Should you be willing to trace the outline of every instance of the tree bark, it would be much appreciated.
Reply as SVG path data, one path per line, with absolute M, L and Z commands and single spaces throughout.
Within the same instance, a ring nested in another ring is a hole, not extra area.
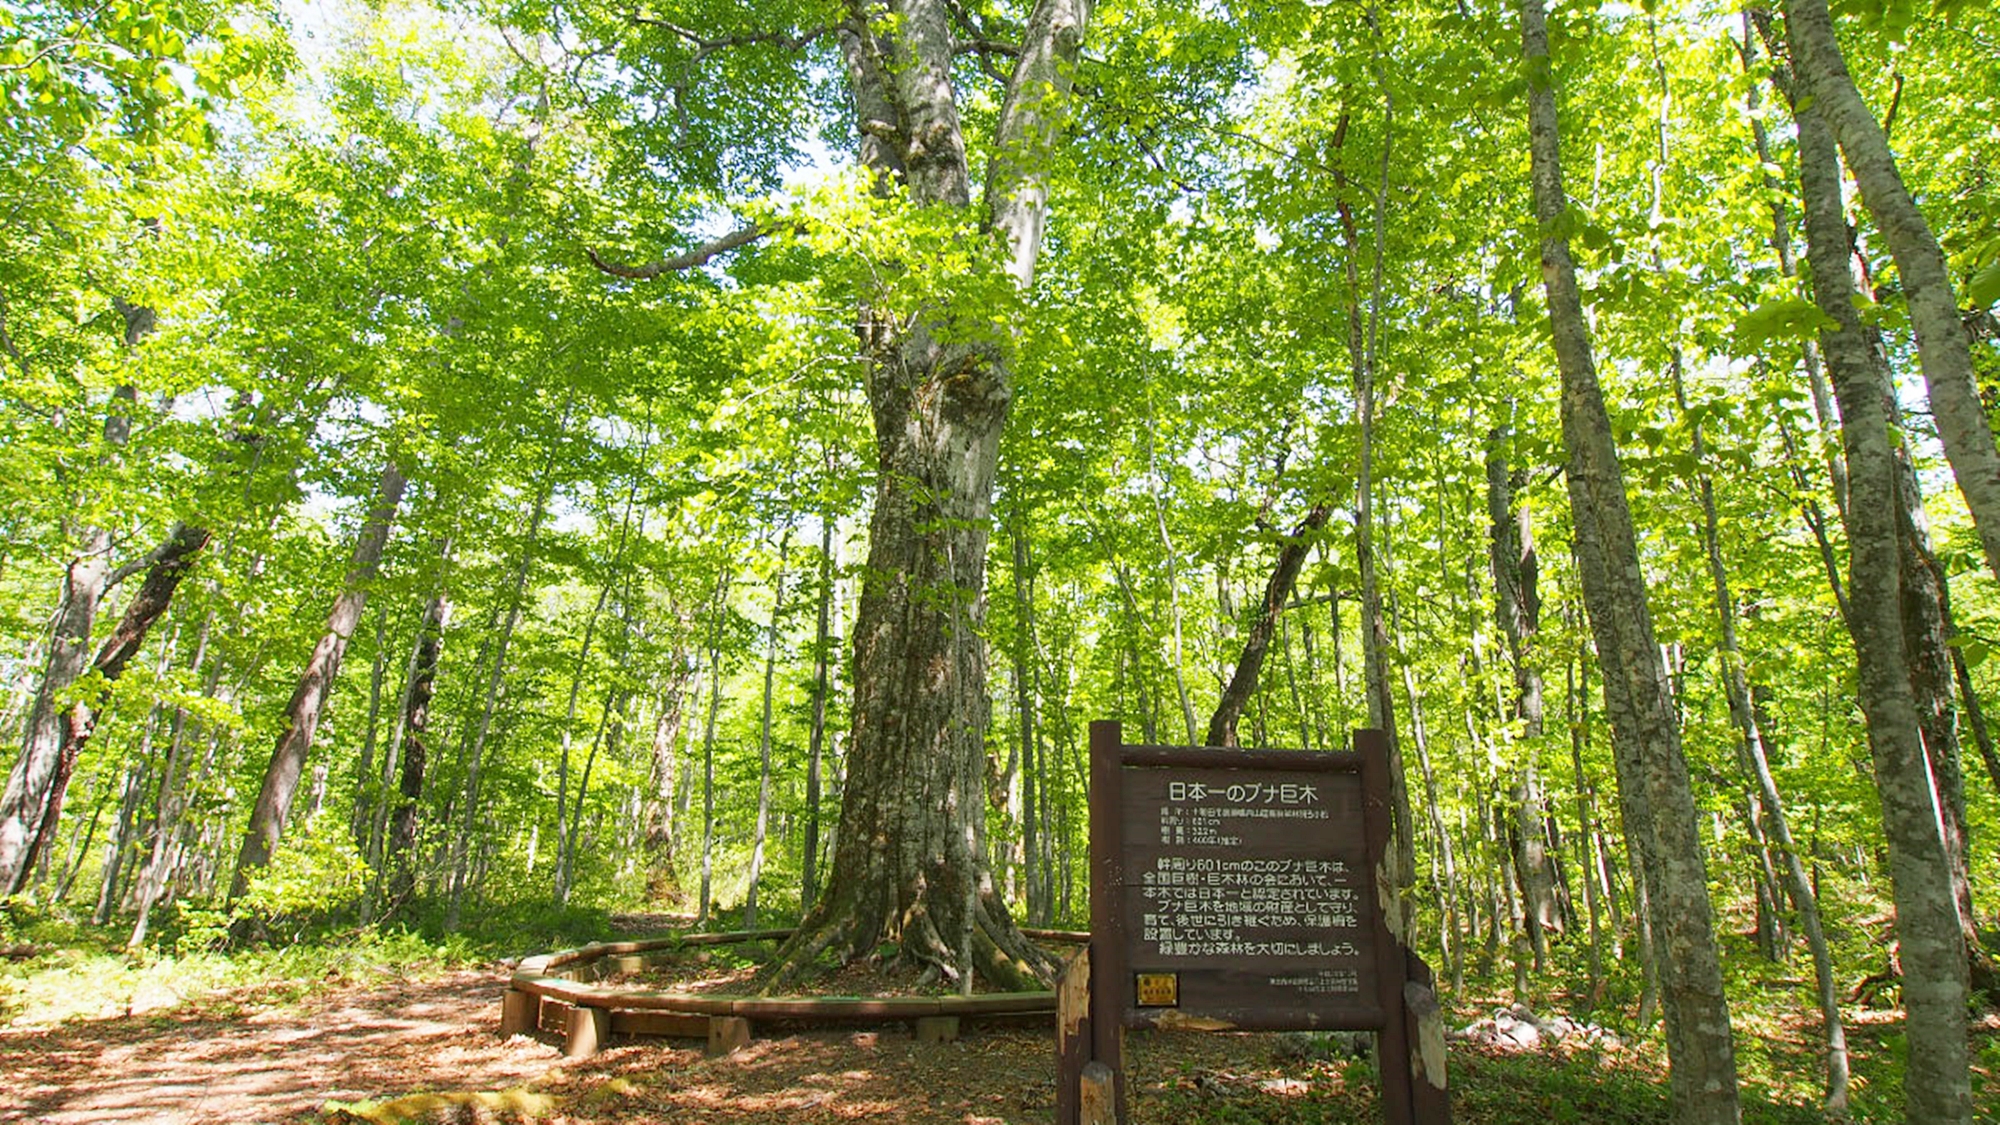
M 1013 393 L 1011 359 L 1002 340 L 955 331 L 950 312 L 931 307 L 895 323 L 863 309 L 861 332 L 878 467 L 869 552 L 855 633 L 854 713 L 841 822 L 828 887 L 765 979 L 771 985 L 791 979 L 829 949 L 846 959 L 872 953 L 883 940 L 897 943 L 904 962 L 925 965 L 969 988 L 968 967 L 1007 987 L 1049 980 L 1054 962 L 1022 939 L 984 870 L 978 839 L 987 713 L 983 584 L 998 443 Z M 954 44 L 948 7 L 942 0 L 890 0 L 885 19 L 852 2 L 840 33 L 866 166 L 884 186 L 900 180 L 914 207 L 969 214 L 970 178 L 952 76 Z M 1011 278 L 1023 290 L 1031 284 L 1046 218 L 1048 168 L 1059 145 L 1088 7 L 1086 0 L 1037 0 L 1030 14 L 995 128 L 982 229 L 1006 244 Z
M 1512 859 L 1518 870 L 1526 906 L 1522 915 L 1538 971 L 1547 965 L 1550 931 L 1561 928 L 1554 874 L 1546 841 L 1547 812 L 1536 761 L 1544 731 L 1544 685 L 1532 650 L 1539 627 L 1539 562 L 1534 543 L 1532 510 L 1517 495 L 1525 477 L 1519 469 L 1510 469 L 1506 456 L 1507 430 L 1498 425 L 1488 433 L 1486 458 L 1487 508 L 1490 536 L 1489 565 L 1494 581 L 1495 615 L 1505 639 L 1515 686 L 1514 717 L 1520 729 L 1519 760 L 1512 796 L 1515 813 Z
M 1881 124 L 1860 96 L 1841 53 L 1826 0 L 1786 0 L 1787 31 L 1800 100 L 1806 100 L 1831 130 L 1860 191 L 1862 201 L 1888 243 L 1899 274 L 1917 344 L 1919 363 L 1945 454 L 1974 521 L 1989 569 L 2000 578 L 2000 455 L 1981 398 L 1971 351 L 1944 255 L 1931 228 L 1907 190 Z
M 1047 884 L 1039 858 L 1041 849 L 1038 819 L 1041 772 L 1037 757 L 1036 700 L 1036 669 L 1034 631 L 1034 603 L 1027 538 L 1017 517 L 1011 529 L 1011 539 L 1016 625 L 1015 647 L 1013 657 L 1022 772 L 1022 844 L 1027 918 L 1036 925 L 1046 920 Z
M 0 793 L 0 895 L 16 893 L 30 881 L 58 780 L 68 781 L 61 761 L 65 734 L 61 698 L 84 671 L 97 610 L 110 582 L 111 530 L 93 525 L 76 536 L 79 548 L 66 567 L 42 675 L 30 710 L 22 752 Z M 101 430 L 107 448 L 124 447 L 130 433 L 130 411 L 137 397 L 133 387 L 123 384 L 114 391 Z M 133 348 L 153 324 L 151 311 L 117 302 L 115 307 L 127 317 L 127 346 Z
M 1953 1125 L 1972 1121 L 1966 1036 L 1967 956 L 1952 892 L 1950 867 L 1905 655 L 1900 599 L 1902 561 L 1898 530 L 1898 474 L 1891 446 L 1896 414 L 1885 392 L 1890 384 L 1855 309 L 1851 269 L 1852 250 L 1841 198 L 1841 175 L 1833 135 L 1817 102 L 1793 110 L 1798 128 L 1805 223 L 1815 302 L 1840 328 L 1821 330 L 1820 343 L 1840 406 L 1850 493 L 1846 516 L 1849 545 L 1850 625 L 1859 659 L 1859 694 L 1867 726 L 1889 853 L 1903 970 L 1909 1062 L 1905 1082 L 1907 1119 Z
M 54 771 L 16 881 L 9 891 L 19 892 L 40 857 L 52 846 L 69 781 L 85 743 L 91 738 L 104 708 L 109 704 L 112 689 L 142 645 L 153 624 L 166 612 L 180 583 L 210 539 L 209 530 L 176 524 L 150 556 L 146 577 L 92 663 L 91 670 L 101 678 L 102 686 L 63 709 L 58 723 L 61 739 Z
M 1332 515 L 1331 505 L 1323 501 L 1315 505 L 1280 545 L 1264 595 L 1246 631 L 1241 654 L 1208 724 L 1205 746 L 1238 746 L 1237 727 L 1243 710 L 1254 693 L 1273 632 L 1293 593 L 1300 570 L 1317 541 L 1317 534 Z
M 715 733 L 721 697 L 722 634 L 724 621 L 728 612 L 727 595 L 731 577 L 726 569 L 719 573 L 711 610 L 708 651 L 710 671 L 708 707 L 702 745 L 702 849 L 697 918 L 697 925 L 707 921 L 711 903 L 715 830 L 715 799 L 714 776 Z
M 1675 1120 L 1683 1125 L 1738 1122 L 1741 1116 L 1728 1008 L 1720 970 L 1698 824 L 1665 668 L 1661 663 L 1622 475 L 1596 370 L 1566 237 L 1558 232 L 1568 206 L 1561 179 L 1556 100 L 1549 64 L 1546 24 L 1541 0 L 1525 0 L 1521 8 L 1528 87 L 1532 175 L 1537 218 L 1543 229 L 1541 263 L 1562 386 L 1562 424 L 1569 459 L 1566 475 L 1580 546 L 1587 537 L 1599 560 L 1583 569 L 1583 589 L 1600 656 L 1616 655 L 1606 675 L 1606 697 L 1614 727 L 1628 723 L 1641 771 L 1624 780 L 1645 790 L 1651 814 L 1650 834 L 1659 878 L 1649 887 L 1655 935 L 1665 948 L 1660 959 Z
M 745 898 L 743 929 L 752 931 L 757 926 L 758 890 L 768 832 L 772 785 L 773 704 L 775 669 L 778 654 L 780 622 L 785 608 L 785 584 L 792 529 L 787 526 L 780 544 L 776 575 L 773 580 L 773 605 L 766 633 L 766 664 L 764 669 L 759 750 L 759 789 L 748 885 Z
M 445 631 L 449 624 L 452 603 L 441 588 L 430 597 L 419 629 L 417 647 L 404 700 L 398 756 L 399 765 L 397 798 L 384 848 L 383 866 L 390 872 L 390 909 L 405 913 L 411 908 L 415 885 L 415 854 L 423 789 L 429 756 L 426 741 Z
M 311 654 L 286 710 L 285 724 L 271 755 L 239 854 L 229 896 L 232 901 L 245 893 L 254 874 L 268 863 L 280 839 L 321 714 L 366 601 L 369 585 L 374 581 L 407 481 L 400 468 L 392 462 L 383 469 L 374 499 L 357 538 L 344 589 L 335 602 L 325 630 Z

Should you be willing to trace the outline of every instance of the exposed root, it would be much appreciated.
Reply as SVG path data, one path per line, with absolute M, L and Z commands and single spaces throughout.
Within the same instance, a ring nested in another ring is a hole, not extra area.
M 839 905 L 824 899 L 756 978 L 756 991 L 767 995 L 801 987 L 825 968 L 821 961 L 831 952 L 844 964 L 875 955 L 878 941 L 894 941 L 897 951 L 887 964 L 915 970 L 925 983 L 963 984 L 965 949 L 945 939 L 932 914 L 920 907 L 895 920 L 899 925 L 866 926 L 854 903 Z M 978 899 L 973 929 L 972 968 L 976 980 L 1001 991 L 1037 990 L 1050 987 L 1060 967 L 1058 959 L 1022 936 L 997 899 L 988 894 Z
M 855 924 L 851 915 L 845 920 L 828 917 L 829 911 L 817 909 L 806 919 L 755 979 L 754 992 L 769 995 L 796 986 L 815 972 L 823 955 L 839 943 L 850 942 Z M 842 961 L 853 961 L 861 951 L 850 948 L 843 951 Z

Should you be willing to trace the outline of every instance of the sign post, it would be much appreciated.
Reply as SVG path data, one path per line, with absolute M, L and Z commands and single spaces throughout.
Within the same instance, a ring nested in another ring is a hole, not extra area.
M 1083 1068 L 1094 1061 L 1109 1069 L 1111 1107 L 1119 1125 L 1130 1120 L 1122 1054 L 1125 1029 L 1202 1030 L 1363 1030 L 1377 1032 L 1384 1118 L 1391 1125 L 1443 1125 L 1449 1120 L 1439 1028 L 1416 1037 L 1429 1041 L 1413 1053 L 1413 1013 L 1437 1024 L 1429 970 L 1392 932 L 1383 905 L 1395 901 L 1387 860 L 1392 826 L 1386 742 L 1380 731 L 1356 731 L 1353 751 L 1330 752 L 1127 746 L 1118 722 L 1091 723 L 1091 943 L 1077 975 L 1087 974 L 1089 1006 L 1075 1031 L 1088 1027 L 1088 1058 L 1078 1035 L 1059 1059 L 1058 1125 L 1081 1125 Z

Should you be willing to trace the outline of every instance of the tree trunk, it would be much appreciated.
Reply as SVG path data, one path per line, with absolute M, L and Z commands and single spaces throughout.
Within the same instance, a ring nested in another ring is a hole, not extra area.
M 760 766 L 758 800 L 748 884 L 744 908 L 743 929 L 754 930 L 757 924 L 758 885 L 761 874 L 768 831 L 772 781 L 772 737 L 774 681 L 779 642 L 779 627 L 784 608 L 786 572 L 792 529 L 787 526 L 780 544 L 777 573 L 774 577 L 773 604 L 767 630 L 759 750 Z
M 374 581 L 407 482 L 400 468 L 392 462 L 383 469 L 375 498 L 357 538 L 345 586 L 329 616 L 327 628 L 314 648 L 287 707 L 285 724 L 271 755 L 239 854 L 229 894 L 231 901 L 245 893 L 254 874 L 268 863 L 280 839 L 323 707 L 338 673 L 339 666 L 362 613 L 370 584 Z
M 686 653 L 677 645 L 670 666 L 675 670 L 664 687 L 656 691 L 658 708 L 649 749 L 649 768 L 645 797 L 641 804 L 641 845 L 645 855 L 646 901 L 662 905 L 677 902 L 681 894 L 676 863 L 678 834 L 676 830 L 677 796 L 682 780 L 676 751 L 688 705 L 688 692 L 693 674 L 687 669 Z
M 42 676 L 29 714 L 23 748 L 0 795 L 0 897 L 25 888 L 34 871 L 37 849 L 60 776 L 67 783 L 61 760 L 64 740 L 62 697 L 85 669 L 95 617 L 110 576 L 111 531 L 102 527 L 89 527 L 78 536 L 79 549 L 66 567 Z M 132 386 L 121 386 L 115 391 L 102 429 L 106 446 L 123 446 L 129 434 L 129 408 L 136 398 Z
M 468 741 L 460 744 L 466 767 L 459 822 L 448 846 L 448 903 L 445 929 L 456 930 L 461 915 L 471 843 L 478 814 L 478 799 L 486 744 L 505 684 L 508 651 L 522 613 L 529 579 L 532 572 L 540 531 L 554 488 L 554 469 L 575 398 L 567 398 L 549 445 L 520 548 L 505 618 L 493 643 L 492 663 L 488 669 L 480 714 Z
M 372 858 L 370 828 L 373 818 L 371 807 L 386 801 L 386 793 L 376 786 L 374 755 L 377 743 L 382 700 L 389 662 L 389 605 L 385 601 L 378 606 L 373 659 L 370 676 L 369 699 L 363 744 L 355 772 L 354 798 L 350 812 L 350 834 L 363 858 Z
M 947 310 L 927 307 L 906 318 L 862 316 L 860 324 L 878 465 L 868 561 L 856 628 L 854 713 L 841 823 L 828 889 L 783 951 L 767 983 L 789 980 L 831 948 L 847 959 L 871 953 L 885 940 L 899 944 L 900 956 L 970 987 L 968 968 L 1008 988 L 1049 980 L 1054 962 L 1022 939 L 984 870 L 978 840 L 987 713 L 983 583 L 998 443 L 1013 392 L 1011 362 L 1004 340 L 956 329 Z M 892 0 L 887 21 L 852 16 L 839 32 L 862 138 L 862 161 L 884 187 L 901 180 L 912 206 L 964 213 L 971 210 L 970 179 L 953 81 L 952 19 L 943 0 Z M 1011 277 L 1023 289 L 1031 282 L 1046 219 L 1047 178 L 1060 138 L 1088 7 L 1084 0 L 1037 0 L 1030 14 L 994 130 L 983 227 L 1005 239 Z
M 88 697 L 76 699 L 61 711 L 57 725 L 60 733 L 59 748 L 38 818 L 31 825 L 32 836 L 10 891 L 20 892 L 40 855 L 52 846 L 68 783 L 83 748 L 93 734 L 112 689 L 142 645 L 153 624 L 165 613 L 179 584 L 211 537 L 207 529 L 176 524 L 148 559 L 149 563 L 143 583 L 125 610 L 117 627 L 99 650 L 91 666 L 104 685 Z
M 1317 534 L 1331 516 L 1331 505 L 1322 501 L 1314 506 L 1295 529 L 1281 543 L 1263 597 L 1245 635 L 1241 655 L 1209 721 L 1205 745 L 1231 747 L 1239 745 L 1236 727 L 1243 711 L 1255 690 L 1271 636 L 1294 590 L 1298 575 L 1317 540 Z
M 1387 199 L 1390 183 L 1394 113 L 1393 98 L 1381 73 L 1379 52 L 1375 59 L 1376 79 L 1383 95 L 1382 151 L 1374 201 L 1372 280 L 1364 341 L 1360 320 L 1357 258 L 1360 248 L 1353 221 L 1344 208 L 1342 214 L 1348 245 L 1346 271 L 1355 296 L 1349 307 L 1349 339 L 1355 393 L 1359 459 L 1356 487 L 1355 548 L 1360 590 L 1360 618 L 1368 724 L 1382 732 L 1388 749 L 1394 838 L 1392 876 L 1396 888 L 1407 891 L 1415 882 L 1414 827 L 1406 774 L 1394 715 L 1394 697 L 1388 669 L 1389 647 L 1375 540 L 1374 456 L 1377 370 L 1383 293 Z M 1405 900 L 1399 902 L 1387 925 L 1400 938 L 1411 938 Z
M 710 670 L 708 709 L 703 736 L 703 766 L 702 789 L 703 813 L 701 869 L 698 899 L 697 925 L 707 921 L 711 902 L 715 829 L 714 770 L 715 734 L 721 694 L 722 631 L 728 610 L 727 599 L 730 575 L 726 569 L 719 573 L 711 613 L 708 650 Z
M 1850 493 L 1846 519 L 1850 549 L 1850 625 L 1859 658 L 1859 695 L 1867 725 L 1888 846 L 1903 971 L 1909 1045 L 1905 1090 L 1908 1120 L 1963 1125 L 1972 1121 L 1967 1046 L 1967 957 L 1953 897 L 1950 867 L 1908 669 L 1901 613 L 1898 474 L 1891 446 L 1895 415 L 1884 391 L 1890 385 L 1855 309 L 1850 267 L 1852 249 L 1841 201 L 1841 176 L 1831 132 L 1816 101 L 1796 111 L 1805 222 L 1816 303 L 1840 328 L 1821 330 L 1820 340 L 1841 409 Z
M 420 804 L 428 762 L 426 739 L 445 632 L 449 624 L 452 603 L 441 588 L 430 597 L 419 629 L 417 647 L 405 695 L 397 755 L 399 763 L 397 798 L 384 847 L 383 868 L 390 872 L 390 909 L 405 913 L 411 909 L 415 886 L 415 847 L 419 829 Z
M 1589 736 L 1587 664 L 1580 658 L 1573 664 L 1566 661 L 1566 694 L 1567 722 L 1570 732 L 1570 752 L 1575 784 L 1575 798 L 1579 845 L 1583 853 L 1580 861 L 1584 866 L 1583 886 L 1588 914 L 1588 955 L 1589 989 L 1585 1005 L 1586 1010 L 1594 1008 L 1601 998 L 1604 984 L 1600 888 L 1602 867 L 1598 857 L 1593 791 L 1587 780 L 1583 763 L 1583 751 Z
M 1518 869 L 1526 904 L 1523 919 L 1539 972 L 1547 966 L 1549 931 L 1560 927 L 1552 866 L 1545 842 L 1547 814 L 1536 764 L 1544 729 L 1543 680 L 1532 651 L 1539 624 L 1538 557 L 1535 550 L 1531 509 L 1517 498 L 1524 474 L 1509 468 L 1506 455 L 1507 428 L 1497 425 L 1488 434 L 1486 463 L 1487 507 L 1490 535 L 1489 565 L 1494 581 L 1495 611 L 1507 648 L 1515 685 L 1514 718 L 1520 725 L 1519 764 L 1512 795 L 1516 821 L 1512 859 Z
M 1616 668 L 1607 665 L 1606 695 L 1614 728 L 1627 725 L 1641 769 L 1627 780 L 1647 794 L 1652 823 L 1639 830 L 1652 838 L 1658 879 L 1649 887 L 1655 934 L 1667 951 L 1660 959 L 1675 1120 L 1683 1124 L 1737 1122 L 1741 1118 L 1729 1014 L 1721 976 L 1695 808 L 1665 668 L 1661 664 L 1625 488 L 1597 375 L 1566 237 L 1553 233 L 1569 206 L 1561 182 L 1556 104 L 1541 0 L 1524 0 L 1521 13 L 1528 75 L 1532 175 L 1537 217 L 1544 231 L 1540 259 L 1562 384 L 1562 422 L 1569 462 L 1566 475 L 1581 553 L 1599 556 L 1581 572 L 1586 603 L 1601 659 L 1614 654 Z
M 1017 623 L 1013 661 L 1022 764 L 1022 838 L 1026 912 L 1031 923 L 1040 924 L 1047 918 L 1045 881 L 1039 860 L 1038 789 L 1041 778 L 1037 754 L 1034 621 L 1034 605 L 1027 539 L 1017 519 L 1011 530 L 1014 591 Z
M 1800 100 L 1806 100 L 1834 134 L 1866 207 L 1888 243 L 1901 283 L 1941 444 L 1974 521 L 1989 568 L 2000 577 L 2000 455 L 1981 399 L 1970 347 L 1942 251 L 1930 227 L 1906 189 L 1884 130 L 1857 91 L 1839 47 L 1826 0 L 1785 0 L 1788 33 Z

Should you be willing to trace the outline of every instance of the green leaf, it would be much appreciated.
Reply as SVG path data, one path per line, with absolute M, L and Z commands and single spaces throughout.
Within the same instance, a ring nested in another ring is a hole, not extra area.
M 1809 339 L 1821 330 L 1838 328 L 1838 324 L 1812 304 L 1799 297 L 1787 297 L 1761 303 L 1737 321 L 1733 335 L 1738 354 L 1754 353 L 1773 341 L 1800 341 Z
M 1996 260 L 1974 273 L 1967 284 L 1966 295 L 1972 306 L 1977 309 L 1983 309 L 2000 300 L 2000 260 Z

